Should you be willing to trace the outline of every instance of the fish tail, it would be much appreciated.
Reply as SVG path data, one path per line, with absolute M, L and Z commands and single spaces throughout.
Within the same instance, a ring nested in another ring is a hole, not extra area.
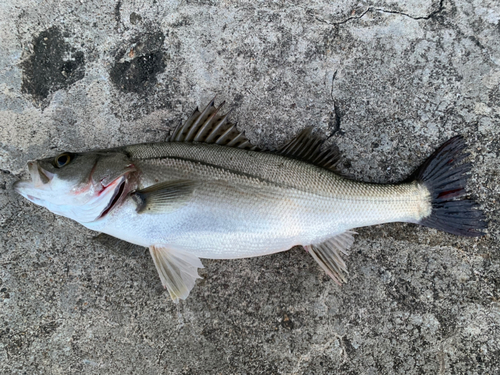
M 430 214 L 420 220 L 418 224 L 448 232 L 453 234 L 472 237 L 485 235 L 481 230 L 487 227 L 484 213 L 478 208 L 478 204 L 471 199 L 464 197 L 467 193 L 465 189 L 471 164 L 462 162 L 471 154 L 463 152 L 466 146 L 462 136 L 455 136 L 447 141 L 432 154 L 410 178 L 416 180 L 427 188 L 430 194 L 432 208 Z

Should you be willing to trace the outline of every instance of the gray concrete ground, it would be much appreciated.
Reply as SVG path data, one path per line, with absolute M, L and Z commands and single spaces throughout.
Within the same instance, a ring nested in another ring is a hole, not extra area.
M 272 1 L 131 1 L 7 0 L 0 2 L 0 373 L 5 374 L 401 374 L 498 374 L 500 370 L 499 138 L 500 94 L 500 4 L 494 0 Z M 489 218 L 488 234 L 480 239 L 461 238 L 414 225 L 394 224 L 360 229 L 349 259 L 349 283 L 338 288 L 301 249 L 265 257 L 232 261 L 205 260 L 202 277 L 186 302 L 174 306 L 162 288 L 148 253 L 110 252 L 92 240 L 94 234 L 77 224 L 34 205 L 12 192 L 12 183 L 26 174 L 25 162 L 67 150 L 77 151 L 162 139 L 198 105 L 204 105 L 216 94 L 234 110 L 231 115 L 252 141 L 263 147 L 277 147 L 307 125 L 314 125 L 338 144 L 344 155 L 342 171 L 365 181 L 384 182 L 403 180 L 440 143 L 458 133 L 466 137 L 474 166 L 469 187 Z

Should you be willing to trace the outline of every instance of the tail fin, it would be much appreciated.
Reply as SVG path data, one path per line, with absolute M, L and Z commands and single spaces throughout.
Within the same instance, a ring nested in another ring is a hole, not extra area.
M 457 199 L 466 195 L 467 174 L 471 167 L 471 163 L 462 163 L 470 154 L 462 152 L 466 147 L 462 136 L 455 136 L 447 141 L 432 154 L 412 176 L 412 180 L 416 180 L 424 184 L 429 190 L 431 197 L 432 210 L 430 215 L 422 219 L 419 224 L 441 230 L 458 235 L 474 237 L 485 235 L 481 230 L 487 227 L 483 212 L 477 208 L 478 204 L 469 199 Z

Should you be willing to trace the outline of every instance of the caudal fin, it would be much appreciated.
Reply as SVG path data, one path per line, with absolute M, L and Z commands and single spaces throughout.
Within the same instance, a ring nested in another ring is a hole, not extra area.
M 470 199 L 463 198 L 466 194 L 465 188 L 471 164 L 462 162 L 470 155 L 463 152 L 466 146 L 462 136 L 455 136 L 447 141 L 432 154 L 413 175 L 412 179 L 422 183 L 430 190 L 432 209 L 430 215 L 421 220 L 419 224 L 441 230 L 458 235 L 474 237 L 484 235 L 481 230 L 487 227 L 484 214 L 478 207 L 477 203 Z

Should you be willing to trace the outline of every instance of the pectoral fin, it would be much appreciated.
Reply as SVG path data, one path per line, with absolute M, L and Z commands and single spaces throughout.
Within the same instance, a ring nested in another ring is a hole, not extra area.
M 151 213 L 165 213 L 163 212 L 179 208 L 187 202 L 193 193 L 196 183 L 191 180 L 176 180 L 164 182 L 150 186 L 144 189 L 135 191 L 132 195 L 137 204 L 137 212 L 142 213 L 146 212 Z
M 356 232 L 350 231 L 346 231 L 318 245 L 311 245 L 305 246 L 306 249 L 326 273 L 339 285 L 346 280 L 344 275 L 348 273 L 345 263 L 341 257 L 341 253 L 347 256 L 347 251 L 352 245 L 354 241 L 353 235 Z
M 200 260 L 196 256 L 183 252 L 170 249 L 161 245 L 154 245 L 149 247 L 150 252 L 164 288 L 168 289 L 170 296 L 175 303 L 178 303 L 179 299 L 186 299 L 194 285 L 197 278 L 201 278 L 197 272 L 197 268 L 204 268 Z

